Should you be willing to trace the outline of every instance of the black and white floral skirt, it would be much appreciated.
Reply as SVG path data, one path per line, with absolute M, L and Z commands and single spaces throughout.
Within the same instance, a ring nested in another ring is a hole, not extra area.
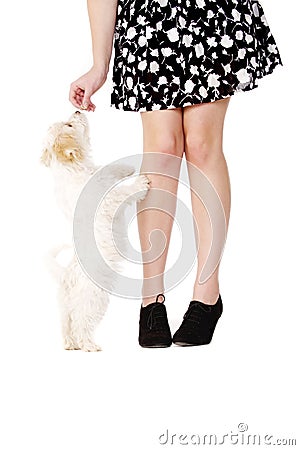
M 134 111 L 147 111 L 173 108 L 213 101 L 228 97 L 239 91 L 246 91 L 257 87 L 257 80 L 272 72 L 277 65 L 283 65 L 280 54 L 261 5 L 257 0 L 119 0 L 114 37 L 114 56 L 111 98 L 111 106 L 121 110 Z

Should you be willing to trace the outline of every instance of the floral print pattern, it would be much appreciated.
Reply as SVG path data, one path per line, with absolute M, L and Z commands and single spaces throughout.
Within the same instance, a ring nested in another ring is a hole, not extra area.
M 230 96 L 239 91 L 247 91 L 257 87 L 257 80 L 272 72 L 277 65 L 283 65 L 280 54 L 261 5 L 257 0 L 118 0 L 117 15 L 114 36 L 114 58 L 111 97 L 111 106 L 121 110 L 134 111 L 148 111 L 181 107 L 198 103 L 215 101 Z

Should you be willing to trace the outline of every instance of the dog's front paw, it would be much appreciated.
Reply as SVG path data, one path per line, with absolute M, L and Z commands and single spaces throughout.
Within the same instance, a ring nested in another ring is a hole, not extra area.
M 137 189 L 136 195 L 135 197 L 138 202 L 145 199 L 146 196 L 150 187 L 151 182 L 147 176 L 142 174 L 138 176 L 134 184 L 134 188 Z

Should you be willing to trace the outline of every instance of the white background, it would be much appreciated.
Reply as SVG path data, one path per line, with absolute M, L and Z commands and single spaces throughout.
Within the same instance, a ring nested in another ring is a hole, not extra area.
M 224 304 L 224 314 L 218 325 L 211 346 L 196 348 L 141 349 L 137 344 L 139 302 L 112 296 L 109 310 L 97 332 L 97 339 L 104 351 L 95 354 L 64 351 L 61 344 L 60 325 L 54 285 L 43 264 L 43 256 L 52 245 L 64 239 L 64 223 L 53 198 L 51 174 L 39 164 L 43 138 L 51 122 L 66 119 L 74 110 L 68 99 L 69 84 L 90 68 L 91 48 L 86 2 L 77 0 L 27 1 L 6 2 L 1 7 L 1 252 L 2 266 L 0 327 L 1 337 L 1 414 L 0 446 L 3 450 L 102 449 L 134 449 L 183 448 L 176 436 L 174 445 L 160 445 L 158 438 L 168 429 L 171 434 L 237 433 L 237 425 L 242 422 L 248 424 L 250 433 L 272 434 L 278 438 L 297 437 L 296 418 L 299 373 L 297 368 L 299 307 L 299 150 L 298 131 L 299 75 L 298 48 L 299 6 L 297 2 L 266 0 L 261 1 L 285 65 L 261 81 L 258 89 L 233 96 L 227 113 L 224 135 L 224 151 L 229 168 L 232 190 L 232 209 L 227 242 L 220 269 L 220 286 Z M 116 111 L 110 105 L 110 73 L 107 83 L 94 97 L 97 109 L 89 115 L 95 161 L 104 164 L 128 155 L 142 152 L 142 131 L 139 113 Z M 181 284 L 167 294 L 166 303 L 172 331 L 176 330 L 191 298 L 195 272 L 193 271 Z M 176 254 L 176 229 L 173 229 L 169 265 Z M 189 191 L 179 187 L 179 194 L 189 206 Z M 132 244 L 138 246 L 137 234 L 131 231 Z

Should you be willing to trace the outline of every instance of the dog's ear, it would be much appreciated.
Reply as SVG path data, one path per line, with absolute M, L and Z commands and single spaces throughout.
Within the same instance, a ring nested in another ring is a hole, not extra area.
M 58 161 L 62 163 L 72 163 L 83 160 L 84 156 L 79 144 L 73 136 L 69 134 L 60 134 L 56 139 L 53 146 L 53 150 L 55 154 Z
M 47 167 L 51 166 L 50 165 L 51 159 L 52 157 L 50 151 L 46 148 L 45 148 L 42 153 L 40 160 L 42 164 L 43 164 Z

